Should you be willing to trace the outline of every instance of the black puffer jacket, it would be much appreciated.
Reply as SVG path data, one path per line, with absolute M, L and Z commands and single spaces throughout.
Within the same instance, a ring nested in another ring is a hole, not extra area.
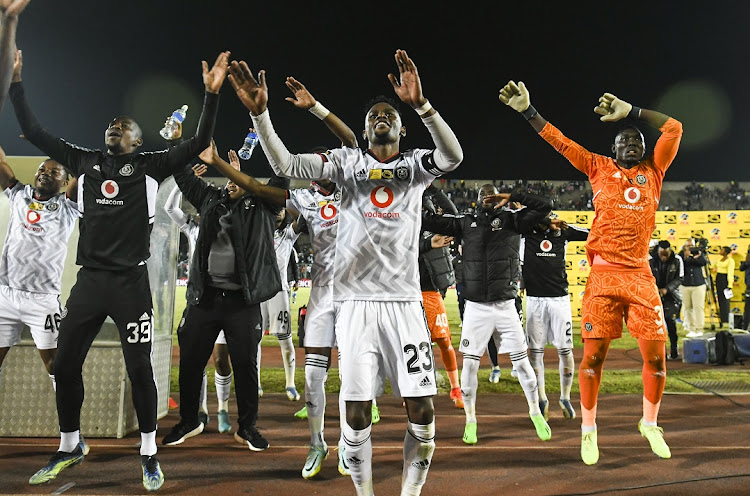
M 281 282 L 273 242 L 276 213 L 280 208 L 258 200 L 247 194 L 235 202 L 231 201 L 225 189 L 221 189 L 209 184 L 195 176 L 191 169 L 187 168 L 183 171 L 176 173 L 174 177 L 184 196 L 201 214 L 201 225 L 190 267 L 187 292 L 187 303 L 193 305 L 200 304 L 208 278 L 208 258 L 211 247 L 219 231 L 219 216 L 228 209 L 232 212 L 231 237 L 236 259 L 236 266 L 246 304 L 258 304 L 271 298 L 281 290 Z M 273 177 L 268 184 L 284 189 L 288 189 L 288 179 Z
M 424 215 L 422 229 L 461 238 L 462 247 L 464 298 L 470 301 L 481 302 L 501 301 L 513 299 L 517 296 L 520 273 L 520 235 L 530 233 L 541 220 L 548 215 L 552 207 L 551 201 L 543 197 L 529 194 L 513 193 L 509 203 L 519 203 L 527 208 L 516 211 L 506 209 L 494 210 L 487 212 L 481 210 L 471 215 L 448 216 Z

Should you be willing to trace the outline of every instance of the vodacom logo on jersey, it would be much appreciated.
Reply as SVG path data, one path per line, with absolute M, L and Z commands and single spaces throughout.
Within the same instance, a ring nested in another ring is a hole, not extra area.
M 122 205 L 125 203 L 121 200 L 112 200 L 118 195 L 120 190 L 119 185 L 115 181 L 111 180 L 105 180 L 102 184 L 100 189 L 102 194 L 105 198 L 97 198 L 95 202 L 99 204 L 110 205 Z
M 393 203 L 394 197 L 393 191 L 388 186 L 377 186 L 372 191 L 370 195 L 370 200 L 374 206 L 380 209 L 389 207 Z M 399 218 L 401 215 L 397 212 L 364 212 L 365 217 L 380 218 Z
M 641 193 L 639 189 L 635 187 L 630 187 L 625 190 L 624 195 L 625 200 L 629 203 L 633 204 L 639 201 L 641 197 Z
M 41 215 L 37 211 L 33 210 L 29 210 L 27 213 L 26 218 L 27 216 L 27 220 L 30 224 L 34 224 L 37 223 L 41 219 Z
M 330 204 L 323 205 L 321 209 L 320 208 L 320 213 L 321 217 L 325 220 L 331 220 L 336 216 L 337 212 L 335 205 L 328 203 Z

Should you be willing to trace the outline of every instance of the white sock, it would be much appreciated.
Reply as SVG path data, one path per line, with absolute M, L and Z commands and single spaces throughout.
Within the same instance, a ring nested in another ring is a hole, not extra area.
M 56 392 L 56 384 L 55 375 L 53 374 L 49 374 L 49 376 L 51 380 L 52 386 L 54 391 Z
M 561 387 L 560 399 L 570 399 L 570 394 L 573 382 L 574 366 L 574 357 L 571 349 L 558 349 L 559 361 L 560 389 Z
M 510 356 L 513 367 L 518 373 L 518 380 L 524 391 L 529 408 L 529 412 L 532 416 L 540 414 L 538 389 L 536 376 L 527 355 L 526 351 L 515 353 L 511 353 Z
M 207 374 L 204 368 L 202 379 L 202 382 L 200 400 L 200 410 L 204 413 L 208 414 L 207 401 Z
M 582 425 L 581 428 L 582 433 L 595 432 L 597 431 L 597 427 L 595 423 L 593 426 L 588 426 Z
M 472 422 L 476 423 L 476 395 L 478 384 L 479 357 L 471 355 L 464 354 L 463 359 L 463 366 L 461 374 L 461 386 L 464 402 L 464 407 L 466 418 L 466 422 Z
M 61 451 L 69 453 L 75 450 L 76 447 L 80 441 L 80 429 L 72 432 L 61 432 L 61 438 L 60 442 L 59 451 Z
M 343 436 L 346 449 L 346 454 L 347 460 L 351 473 L 351 477 L 357 491 L 357 496 L 373 496 L 372 462 L 371 424 L 361 430 L 354 430 L 345 422 L 343 432 Z
M 141 432 L 141 441 L 140 454 L 147 456 L 154 456 L 157 452 L 156 437 L 156 430 L 147 433 Z
M 305 358 L 305 398 L 308 416 L 308 420 L 311 437 L 311 445 L 316 446 L 324 444 L 323 438 L 324 418 L 326 402 L 325 393 L 325 385 L 327 378 L 328 357 L 324 355 L 314 354 L 307 354 Z
M 403 449 L 404 463 L 402 474 L 402 485 L 401 496 L 419 496 L 424 485 L 435 448 L 435 425 L 434 420 L 426 426 L 409 422 L 405 436 Z
M 544 367 L 544 348 L 537 349 L 529 348 L 530 362 L 535 373 L 537 382 L 539 400 L 548 401 L 545 390 Z
M 295 351 L 290 335 L 290 337 L 283 339 L 279 339 L 284 366 L 285 371 L 286 387 L 294 387 L 295 385 L 294 379 L 295 373 Z
M 228 400 L 230 395 L 232 378 L 232 373 L 230 372 L 228 376 L 223 376 L 216 372 L 215 371 L 214 379 L 216 390 L 218 405 L 218 411 L 228 411 Z

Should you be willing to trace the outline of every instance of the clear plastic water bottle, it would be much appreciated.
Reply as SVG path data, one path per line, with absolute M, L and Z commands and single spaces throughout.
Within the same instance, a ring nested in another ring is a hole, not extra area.
M 242 160 L 246 160 L 250 159 L 254 149 L 258 143 L 259 139 L 258 134 L 253 131 L 248 133 L 244 141 L 243 145 L 238 152 L 238 155 Z
M 173 138 L 181 123 L 183 122 L 186 115 L 188 109 L 188 105 L 183 105 L 181 108 L 174 111 L 167 121 L 164 127 L 160 130 L 160 134 L 163 138 L 168 140 Z

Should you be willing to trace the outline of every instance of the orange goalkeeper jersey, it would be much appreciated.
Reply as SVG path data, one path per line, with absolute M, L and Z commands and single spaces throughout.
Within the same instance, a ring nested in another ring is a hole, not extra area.
M 551 123 L 546 124 L 540 135 L 579 170 L 587 175 L 592 186 L 595 215 L 586 245 L 589 262 L 597 255 L 608 262 L 634 268 L 648 267 L 648 245 L 655 226 L 655 213 L 658 207 L 664 175 L 676 155 L 682 134 L 682 124 L 671 117 L 660 129 L 662 134 L 656 142 L 652 156 L 630 169 L 619 168 L 614 159 L 593 153 L 566 137 Z

